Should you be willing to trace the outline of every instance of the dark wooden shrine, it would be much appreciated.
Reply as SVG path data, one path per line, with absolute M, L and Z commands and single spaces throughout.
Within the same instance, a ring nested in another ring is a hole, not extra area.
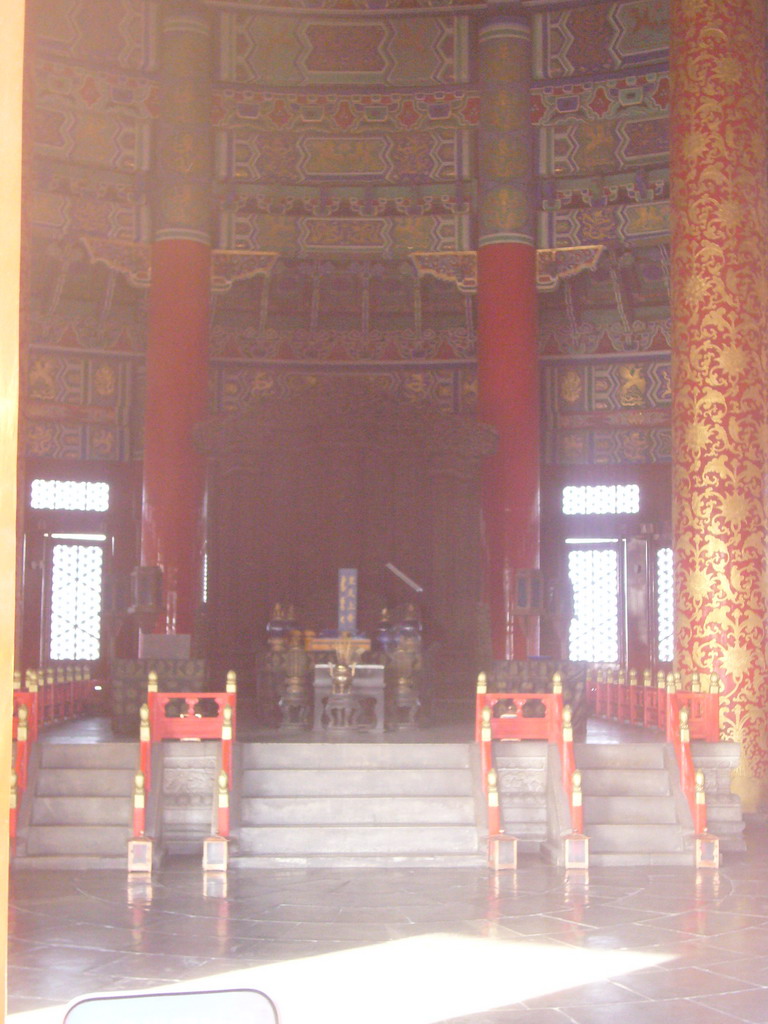
M 496 443 L 494 430 L 467 417 L 447 414 L 428 407 L 401 404 L 351 383 L 323 393 L 304 393 L 289 401 L 263 399 L 244 412 L 213 418 L 200 426 L 195 438 L 208 463 L 206 648 L 210 657 L 237 669 L 239 678 L 247 680 L 266 642 L 265 627 L 275 602 L 294 605 L 302 629 L 334 629 L 337 611 L 337 574 L 340 567 L 356 567 L 359 575 L 358 627 L 369 634 L 378 626 L 382 609 L 416 599 L 422 612 L 425 645 L 437 639 L 471 692 L 474 668 L 484 663 L 483 562 L 481 543 L 480 470 L 483 458 L 493 452 Z M 424 589 L 417 595 L 385 567 L 392 562 Z

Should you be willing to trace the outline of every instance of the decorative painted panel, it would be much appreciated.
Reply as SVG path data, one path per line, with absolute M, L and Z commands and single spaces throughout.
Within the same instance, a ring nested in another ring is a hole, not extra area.
M 240 214 L 231 214 L 220 230 L 220 244 L 226 248 L 245 248 L 263 251 L 274 251 L 286 256 L 304 256 L 324 253 L 363 254 L 394 257 L 407 255 L 410 251 L 440 251 L 464 249 L 469 235 L 469 219 L 465 216 L 408 216 L 374 217 L 369 216 L 301 217 L 261 214 L 246 217 Z
M 484 8 L 489 0 L 239 0 L 239 6 L 245 9 L 267 8 L 271 11 L 277 11 L 293 13 L 321 11 L 331 13 L 338 11 L 346 14 L 359 12 L 379 14 L 383 11 L 399 12 L 422 11 L 434 13 L 445 12 L 450 13 L 459 10 L 469 10 L 473 8 Z M 212 4 L 220 3 L 227 6 L 232 6 L 231 0 L 207 0 Z
M 43 55 L 54 58 L 62 57 L 131 70 L 151 69 L 154 63 L 155 27 L 154 23 L 155 5 L 140 0 L 57 0 L 29 0 L 28 22 L 35 27 L 36 47 Z
M 33 84 L 36 101 L 45 106 L 64 106 L 91 112 L 148 121 L 157 113 L 157 84 L 150 78 L 118 73 L 92 65 L 80 64 L 40 58 L 32 62 Z
M 286 131 L 309 130 L 331 133 L 336 132 L 422 130 L 436 127 L 454 129 L 473 127 L 478 123 L 479 103 L 477 92 L 471 88 L 440 89 L 436 92 L 399 91 L 390 87 L 386 92 L 331 92 L 311 93 L 295 91 L 228 87 L 220 87 L 213 92 L 213 125 L 218 128 L 242 128 L 246 126 L 255 131 Z
M 440 216 L 469 215 L 472 188 L 459 183 L 447 183 L 439 186 L 425 184 L 416 189 L 408 189 L 385 185 L 357 186 L 344 186 L 324 185 L 321 190 L 317 186 L 287 185 L 241 185 L 235 195 L 227 194 L 222 185 L 219 205 L 222 211 L 220 233 L 223 248 L 232 248 L 234 237 L 231 224 L 234 218 L 248 218 L 258 214 L 302 216 L 355 216 L 380 217 L 426 215 Z
M 217 173 L 219 177 L 253 182 L 268 181 L 290 184 L 305 181 L 319 183 L 341 178 L 353 182 L 363 181 L 401 183 L 450 181 L 468 175 L 470 143 L 468 133 L 448 130 L 424 131 L 416 129 L 394 133 L 327 135 L 319 134 L 279 132 L 258 132 L 247 126 L 217 138 Z
M 596 207 L 581 210 L 547 211 L 540 213 L 538 229 L 539 245 L 555 248 L 571 246 L 614 243 L 618 240 L 629 242 L 636 241 L 651 241 L 668 238 L 670 229 L 669 219 L 670 209 L 668 201 Z
M 671 320 L 668 316 L 657 320 L 634 319 L 629 326 L 614 314 L 601 320 L 583 314 L 576 323 L 565 314 L 551 313 L 540 317 L 538 337 L 540 352 L 544 354 L 592 354 L 616 352 L 670 351 L 672 342 Z
M 589 122 L 581 120 L 561 121 L 555 125 L 542 128 L 539 135 L 539 169 L 542 174 L 578 174 L 591 175 L 609 173 L 628 167 L 658 163 L 668 160 L 668 118 L 663 114 L 655 117 L 614 120 L 605 119 Z
M 134 322 L 122 322 L 115 317 L 101 321 L 94 316 L 60 315 L 47 315 L 33 312 L 26 318 L 27 329 L 33 345 L 97 351 L 139 353 L 144 351 L 146 342 L 146 328 L 139 318 Z
M 630 361 L 554 362 L 543 366 L 545 457 L 548 463 L 607 463 L 669 461 L 671 457 L 671 414 L 670 361 L 647 358 Z
M 36 105 L 32 123 L 32 141 L 40 157 L 102 166 L 121 171 L 145 171 L 149 169 L 150 124 L 122 115 L 68 109 L 63 105 L 51 103 L 47 105 L 42 103 Z
M 129 361 L 97 356 L 60 355 L 49 351 L 40 351 L 33 348 L 28 358 L 26 386 L 23 396 L 23 449 L 27 455 L 69 459 L 88 459 L 119 460 L 129 458 L 130 451 L 128 423 L 132 396 L 132 365 Z
M 533 124 L 539 127 L 557 124 L 561 120 L 577 119 L 591 121 L 606 119 L 613 120 L 629 117 L 643 120 L 666 114 L 669 108 L 670 84 L 668 71 L 617 77 L 600 77 L 595 79 L 569 82 L 555 82 L 533 88 L 531 92 L 531 115 Z
M 558 78 L 583 75 L 597 75 L 620 68 L 637 67 L 664 59 L 668 49 L 669 0 L 624 0 L 624 2 L 595 2 L 564 10 L 557 10 L 535 16 L 535 30 L 537 38 L 535 76 L 541 78 Z
M 468 18 L 460 16 L 405 17 L 388 20 L 374 17 L 321 19 L 299 18 L 270 13 L 255 15 L 241 11 L 223 13 L 220 18 L 220 65 L 217 77 L 228 82 L 268 83 L 277 86 L 329 84 L 415 86 L 428 83 L 452 83 L 467 81 Z
M 476 405 L 476 371 L 474 365 L 438 367 L 416 364 L 410 367 L 390 368 L 371 366 L 355 371 L 342 371 L 329 365 L 300 369 L 219 364 L 214 365 L 213 375 L 214 407 L 216 412 L 229 413 L 246 408 L 255 397 L 290 398 L 317 390 L 318 382 L 354 378 L 355 385 L 363 389 L 369 388 L 402 402 L 430 405 L 446 412 L 472 413 Z
M 147 210 L 140 206 L 101 200 L 84 196 L 71 197 L 46 191 L 37 191 L 30 196 L 26 207 L 29 224 L 49 235 L 54 237 L 93 235 L 130 241 L 140 240 L 144 236 L 147 218 Z

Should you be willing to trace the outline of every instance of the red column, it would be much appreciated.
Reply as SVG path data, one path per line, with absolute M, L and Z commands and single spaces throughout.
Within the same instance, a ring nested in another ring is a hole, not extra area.
M 535 251 L 532 201 L 532 155 L 529 104 L 530 78 L 530 33 L 527 23 L 516 18 L 496 17 L 480 30 L 481 126 L 479 137 L 478 346 L 479 418 L 495 426 L 499 436 L 499 450 L 485 465 L 483 502 L 488 563 L 487 576 L 493 653 L 496 658 L 519 658 L 538 653 L 538 632 L 512 616 L 516 570 L 537 568 L 539 561 L 539 391 L 536 327 Z
M 141 558 L 143 565 L 159 565 L 163 571 L 166 610 L 160 630 L 170 633 L 191 633 L 200 599 L 202 520 L 205 480 L 203 460 L 192 445 L 192 429 L 206 413 L 208 388 L 208 336 L 210 277 L 210 248 L 198 242 L 181 239 L 158 240 L 153 247 L 148 339 Z
M 768 803 L 768 684 L 766 612 L 766 524 L 765 479 L 768 450 L 768 396 L 766 372 L 768 226 L 765 45 L 766 11 L 763 0 L 673 0 L 671 11 L 671 118 L 673 385 L 673 512 L 675 584 L 675 667 L 683 672 L 717 673 L 722 689 L 720 722 L 723 738 L 740 742 L 743 758 L 732 783 L 750 812 Z
M 169 3 L 163 7 L 160 29 L 160 110 L 156 128 L 154 228 L 146 368 L 147 373 L 141 551 L 142 565 L 162 568 L 165 610 L 156 628 L 161 632 L 191 634 L 201 593 L 202 514 L 204 499 L 204 465 L 192 442 L 192 428 L 206 413 L 208 381 L 208 335 L 210 292 L 210 191 L 211 163 L 210 92 L 211 37 L 207 13 L 192 5 Z

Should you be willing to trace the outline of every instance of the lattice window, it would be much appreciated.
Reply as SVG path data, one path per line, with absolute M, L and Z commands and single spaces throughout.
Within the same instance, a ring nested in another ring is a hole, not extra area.
M 100 656 L 103 552 L 102 545 L 93 544 L 58 543 L 52 548 L 51 577 L 50 655 L 51 660 L 97 660 Z
M 108 482 L 34 479 L 31 484 L 31 497 L 30 504 L 33 509 L 86 511 L 101 512 L 109 510 L 110 488 Z
M 569 630 L 569 659 L 596 662 L 617 662 L 619 658 L 619 566 L 617 549 L 614 545 L 582 547 L 570 550 L 568 554 L 568 571 L 573 593 L 573 615 Z
M 640 488 L 635 484 L 622 485 L 568 486 L 563 488 L 562 503 L 563 513 L 567 515 L 630 514 L 639 513 Z
M 674 645 L 674 611 L 673 588 L 673 562 L 672 547 L 658 548 L 656 559 L 656 597 L 657 619 L 657 657 L 660 662 L 669 662 L 673 661 Z

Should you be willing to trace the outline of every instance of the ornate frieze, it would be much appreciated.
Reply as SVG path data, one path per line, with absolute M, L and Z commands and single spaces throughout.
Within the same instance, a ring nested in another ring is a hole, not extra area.
M 256 14 L 243 10 L 223 10 L 219 17 L 220 55 L 217 77 L 223 82 L 266 83 L 272 86 L 360 85 L 401 87 L 464 82 L 468 77 L 468 49 L 469 19 L 465 16 L 436 13 L 427 17 L 382 18 L 373 16 L 326 18 L 299 17 L 267 11 Z

